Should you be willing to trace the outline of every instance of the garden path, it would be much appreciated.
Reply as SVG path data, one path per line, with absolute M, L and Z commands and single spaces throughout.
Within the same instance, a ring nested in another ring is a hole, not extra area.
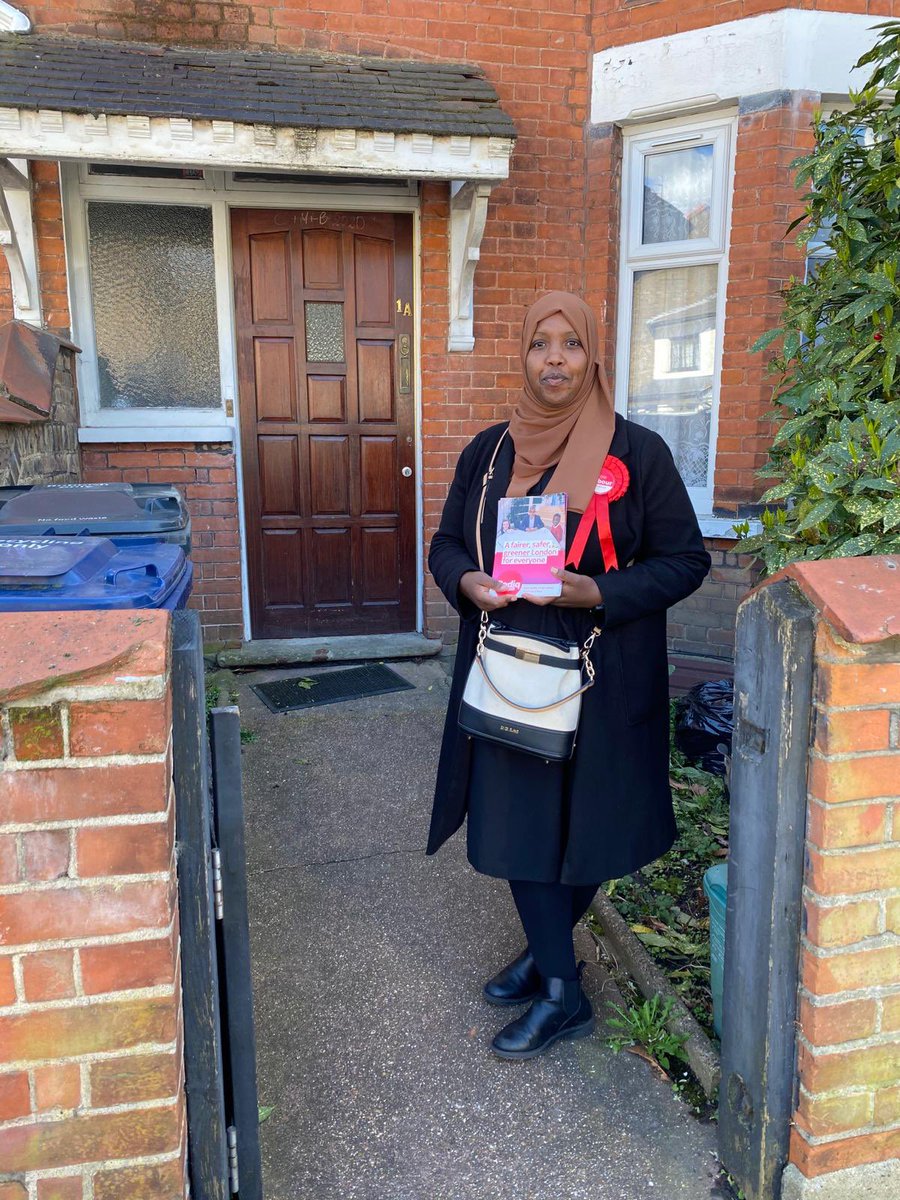
M 520 949 L 520 931 L 505 885 L 469 869 L 460 836 L 430 860 L 422 854 L 448 682 L 444 664 L 435 660 L 395 666 L 417 690 L 278 716 L 265 709 L 248 684 L 288 673 L 262 671 L 235 681 L 244 724 L 259 736 L 243 750 L 260 1102 L 275 1108 L 261 1129 L 266 1200 L 651 1200 L 697 1200 L 716 1195 L 715 1127 L 699 1122 L 650 1066 L 630 1053 L 613 1054 L 599 1033 L 521 1065 L 502 1062 L 489 1053 L 490 1038 L 509 1016 L 486 1005 L 479 994 L 482 981 Z M 590 965 L 585 982 L 599 1015 L 605 1011 L 611 982 L 599 966 Z M 581 930 L 581 955 L 592 958 L 592 940 Z

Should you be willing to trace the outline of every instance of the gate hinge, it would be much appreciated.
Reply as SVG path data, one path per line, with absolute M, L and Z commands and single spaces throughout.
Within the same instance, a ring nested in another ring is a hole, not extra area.
M 227 1131 L 228 1157 L 229 1184 L 232 1195 L 238 1194 L 239 1190 L 238 1152 L 237 1145 L 237 1132 L 235 1126 L 228 1126 Z
M 221 851 L 217 848 L 212 848 L 211 855 L 215 919 L 223 920 L 224 910 L 224 896 L 221 863 Z

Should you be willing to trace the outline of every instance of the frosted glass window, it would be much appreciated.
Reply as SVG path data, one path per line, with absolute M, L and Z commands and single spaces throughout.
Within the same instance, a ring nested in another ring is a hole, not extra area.
M 344 354 L 343 305 L 338 302 L 305 302 L 306 356 L 308 362 L 344 362 Z
M 628 389 L 628 417 L 658 432 L 667 441 L 686 486 L 706 487 L 708 473 L 715 359 L 717 308 L 717 266 L 713 264 L 636 271 L 634 281 Z
M 713 182 L 713 146 L 708 144 L 689 148 L 644 155 L 643 215 L 642 241 L 644 245 L 709 237 Z
M 90 268 L 99 375 L 101 409 L 211 408 L 221 406 L 211 212 L 210 208 L 90 202 L 88 206 Z

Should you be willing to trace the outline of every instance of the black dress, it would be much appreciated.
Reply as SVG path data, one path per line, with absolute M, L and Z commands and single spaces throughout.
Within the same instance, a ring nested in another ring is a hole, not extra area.
M 460 635 L 440 760 L 428 853 L 434 853 L 468 816 L 467 855 L 477 871 L 507 879 L 587 884 L 625 875 L 664 853 L 674 841 L 675 829 L 668 779 L 668 674 L 665 628 L 665 609 L 697 588 L 711 565 L 690 502 L 666 444 L 655 434 L 618 416 L 611 451 L 629 468 L 630 486 L 625 496 L 611 505 L 610 516 L 620 569 L 606 576 L 596 529 L 589 538 L 578 570 L 595 578 L 604 597 L 607 619 L 592 654 L 598 681 L 584 696 L 576 751 L 570 763 L 557 764 L 468 737 L 457 728 L 458 707 L 475 648 L 480 612 L 457 592 L 463 573 L 478 569 L 475 524 L 483 476 L 505 425 L 483 431 L 463 452 L 429 556 L 430 569 L 446 597 L 461 613 Z M 589 611 L 515 601 L 497 617 L 515 628 L 582 643 L 592 627 Z M 506 493 L 515 451 L 508 436 L 501 447 L 488 495 L 482 534 L 486 566 L 490 572 L 496 528 L 497 501 Z M 581 514 L 568 516 L 566 546 L 570 546 Z M 548 484 L 550 473 L 531 491 L 538 495 Z

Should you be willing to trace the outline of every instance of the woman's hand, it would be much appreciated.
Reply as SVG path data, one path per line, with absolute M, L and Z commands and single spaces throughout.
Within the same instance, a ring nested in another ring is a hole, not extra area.
M 499 593 L 502 583 L 481 571 L 468 571 L 463 574 L 458 585 L 459 592 L 472 602 L 476 607 L 485 612 L 489 612 L 505 607 L 516 598 L 515 593 Z
M 593 577 L 562 569 L 553 568 L 551 573 L 562 581 L 562 591 L 560 597 L 536 597 L 527 595 L 522 598 L 538 606 L 552 604 L 557 606 L 590 609 L 602 603 L 602 594 Z

